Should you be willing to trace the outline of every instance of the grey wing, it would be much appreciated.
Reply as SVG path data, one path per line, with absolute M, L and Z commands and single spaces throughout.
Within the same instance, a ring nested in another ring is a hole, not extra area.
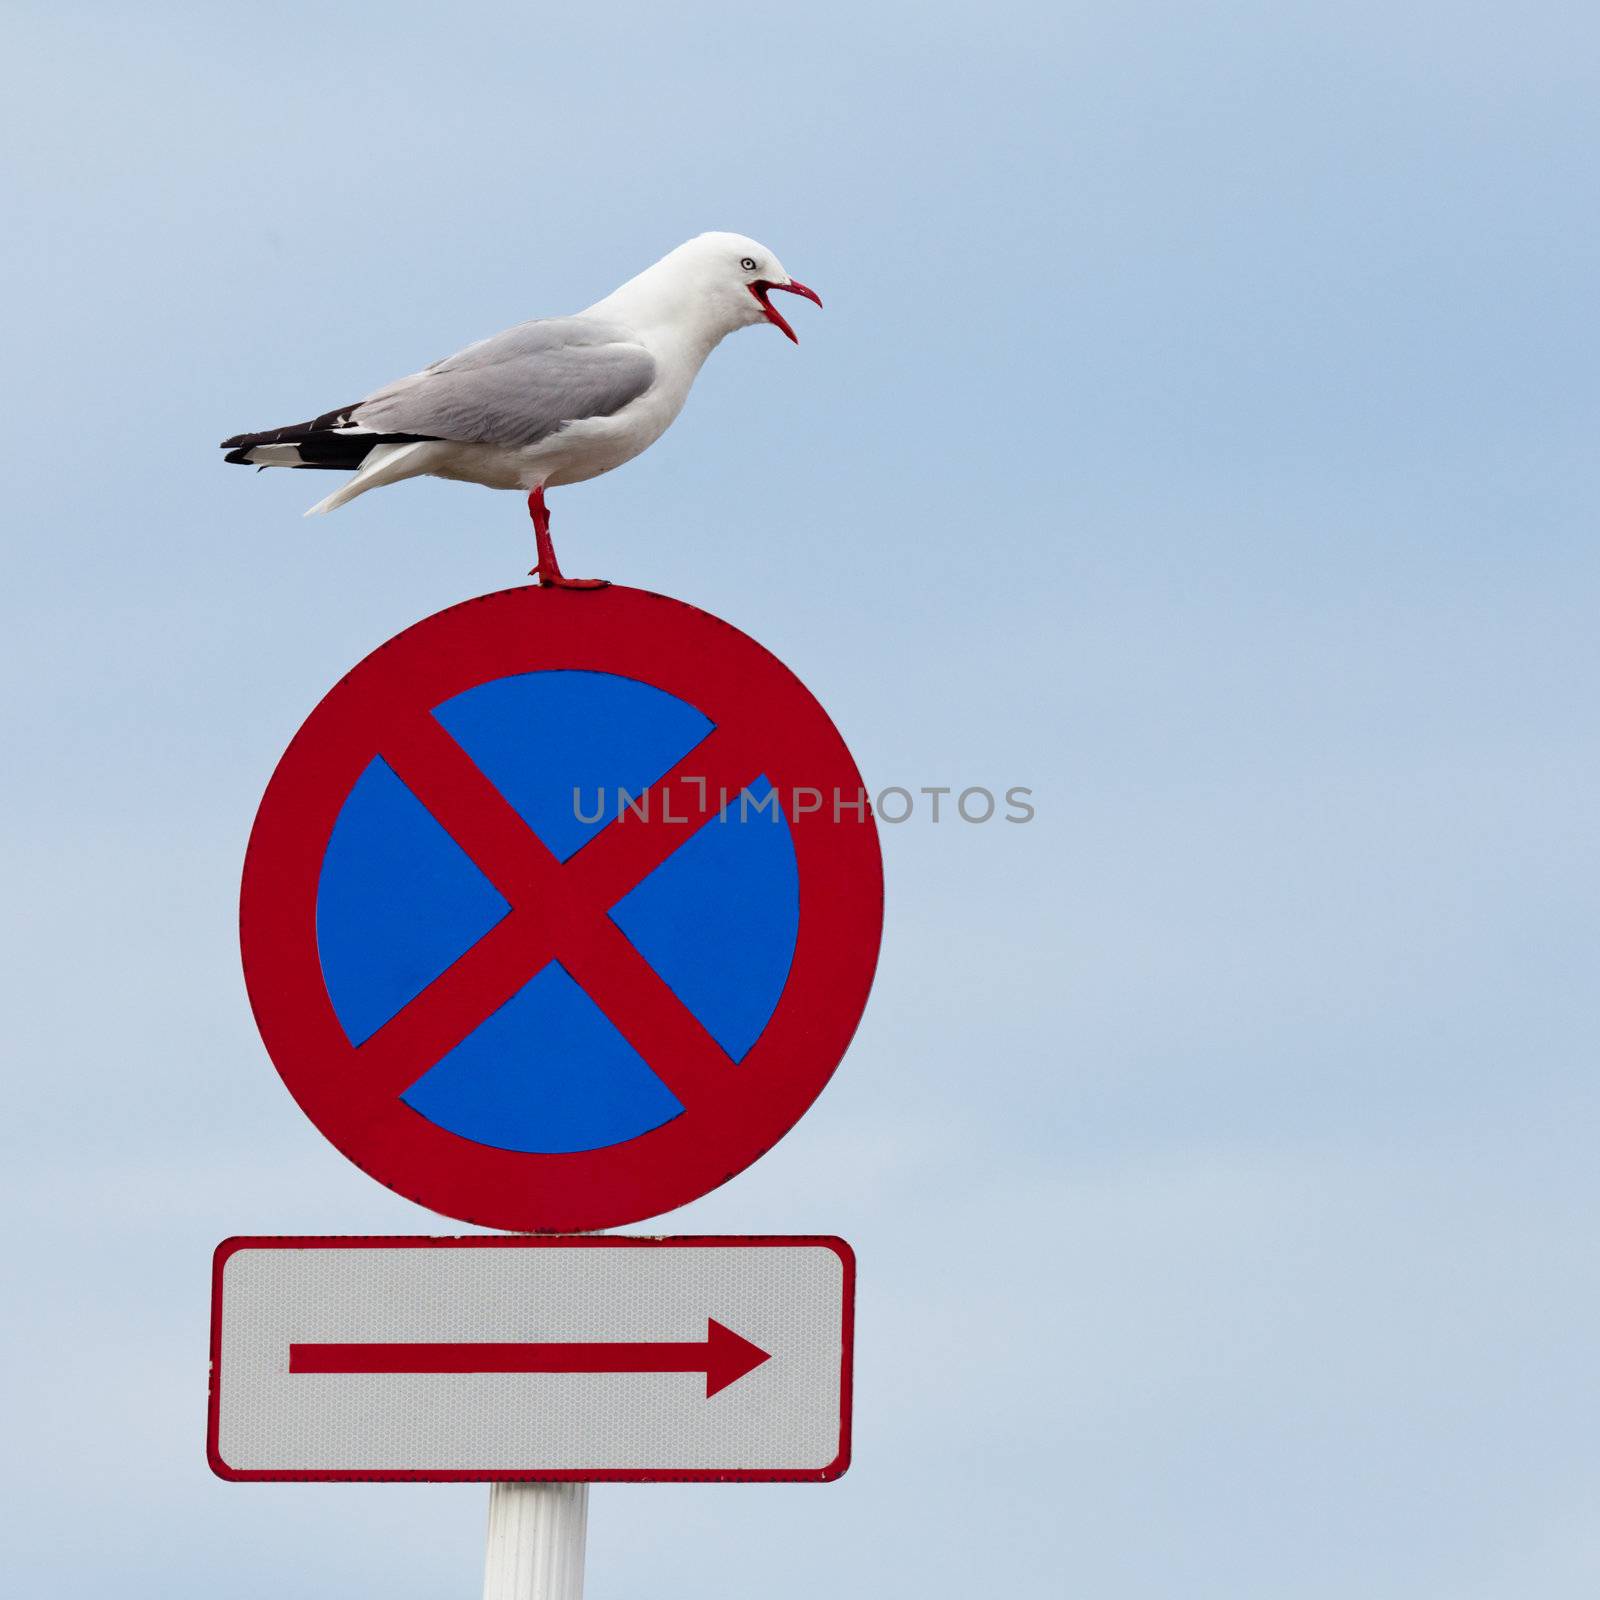
M 375 392 L 354 409 L 351 420 L 367 428 L 459 442 L 488 443 L 515 448 L 535 444 L 573 421 L 615 414 L 650 387 L 656 372 L 653 356 L 624 328 L 586 318 L 574 317 L 531 321 L 480 342 L 422 371 Z

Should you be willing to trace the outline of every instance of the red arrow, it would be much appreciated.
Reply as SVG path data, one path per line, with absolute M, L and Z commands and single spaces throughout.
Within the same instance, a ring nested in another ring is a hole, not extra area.
M 769 1359 L 769 1353 L 709 1317 L 704 1342 L 578 1343 L 291 1343 L 288 1368 L 291 1374 L 456 1373 L 542 1373 L 705 1372 L 708 1399 Z

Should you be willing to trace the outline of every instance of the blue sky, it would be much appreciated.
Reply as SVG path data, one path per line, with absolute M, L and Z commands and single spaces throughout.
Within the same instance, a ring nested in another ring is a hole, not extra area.
M 5 1564 L 19 1592 L 237 1596 L 473 1593 L 482 1556 L 481 1486 L 224 1486 L 202 1461 L 208 1252 L 229 1233 L 451 1231 L 346 1164 L 295 1110 L 255 1038 L 236 964 L 237 869 L 260 790 L 301 717 L 359 656 L 420 615 L 521 579 L 532 544 L 516 500 L 459 484 L 412 483 L 304 523 L 321 481 L 221 468 L 214 440 L 310 415 L 525 316 L 581 307 L 693 231 L 731 227 L 763 239 L 828 302 L 798 309 L 799 349 L 760 329 L 719 349 L 673 432 L 624 472 L 551 496 L 563 563 L 687 599 L 738 624 L 788 660 L 829 708 L 872 784 L 1031 785 L 1034 823 L 885 829 L 889 911 L 881 976 L 856 1046 L 815 1110 L 755 1169 L 659 1225 L 678 1231 L 839 1231 L 862 1267 L 856 1466 L 833 1487 L 608 1487 L 593 1496 L 590 1593 L 719 1596 L 1053 1594 L 1183 1600 L 1558 1600 L 1599 1586 L 1595 1085 L 1598 321 L 1600 29 L 1588 7 L 1552 4 L 734 5 L 12 7 L 4 103 L 7 571 L 0 642 L 7 724 L 4 1176 L 12 1219 Z

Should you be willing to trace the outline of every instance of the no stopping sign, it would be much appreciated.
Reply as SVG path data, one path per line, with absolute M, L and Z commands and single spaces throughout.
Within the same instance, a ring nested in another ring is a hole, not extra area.
M 372 653 L 326 695 L 291 743 L 267 787 L 248 846 L 241 899 L 241 948 L 251 1003 L 267 1050 L 302 1109 L 340 1150 L 388 1187 L 454 1218 L 515 1231 L 582 1231 L 625 1224 L 680 1206 L 736 1174 L 778 1140 L 809 1106 L 839 1063 L 866 1004 L 882 927 L 882 872 L 875 827 L 856 765 L 823 708 L 777 658 L 734 628 L 679 602 L 627 588 L 577 593 L 524 587 L 465 602 L 418 623 Z

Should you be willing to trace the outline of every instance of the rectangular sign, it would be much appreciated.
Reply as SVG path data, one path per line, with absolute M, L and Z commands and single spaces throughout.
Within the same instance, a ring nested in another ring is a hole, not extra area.
M 643 1237 L 587 1235 L 355 1238 L 234 1238 L 214 1255 L 208 1457 L 214 1472 L 229 1480 L 832 1480 L 849 1464 L 855 1261 L 849 1245 L 833 1237 Z

